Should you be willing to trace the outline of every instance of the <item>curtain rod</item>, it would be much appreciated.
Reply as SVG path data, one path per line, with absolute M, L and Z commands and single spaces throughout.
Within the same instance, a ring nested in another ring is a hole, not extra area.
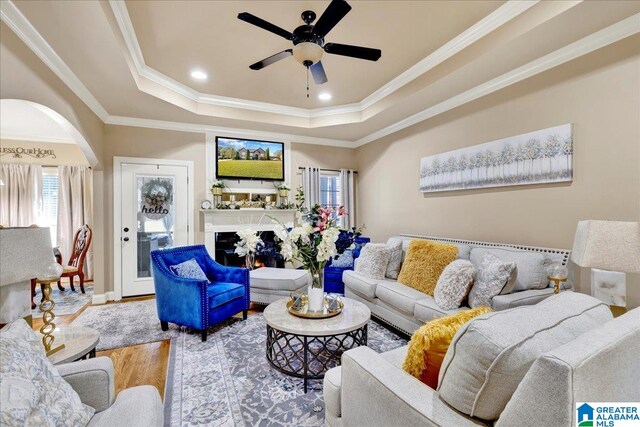
M 341 171 L 340 169 L 335 169 L 319 168 L 315 168 L 323 171 L 338 172 L 342 172 Z M 304 167 L 298 167 L 298 170 L 303 170 L 306 168 Z M 355 171 L 351 171 L 355 174 L 356 174 L 359 172 L 354 170 Z

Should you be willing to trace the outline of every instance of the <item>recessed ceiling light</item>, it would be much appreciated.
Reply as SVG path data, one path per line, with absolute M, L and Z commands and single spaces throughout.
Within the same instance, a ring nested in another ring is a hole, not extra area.
M 324 92 L 322 94 L 321 92 L 318 96 L 319 99 L 325 101 L 329 100 L 333 97 L 332 96 L 330 93 Z
M 208 79 L 206 78 L 208 77 L 206 73 L 200 70 L 195 70 L 191 72 L 191 76 L 195 79 L 202 80 Z

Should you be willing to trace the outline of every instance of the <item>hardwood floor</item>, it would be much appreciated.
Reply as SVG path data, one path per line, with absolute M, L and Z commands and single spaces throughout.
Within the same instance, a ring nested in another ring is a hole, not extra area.
M 170 348 L 170 340 L 150 343 L 97 352 L 97 357 L 104 356 L 111 358 L 114 364 L 115 382 L 115 389 L 117 394 L 124 389 L 140 385 L 152 385 L 156 387 L 164 400 L 164 395 Z M 91 304 L 88 304 L 78 312 L 68 316 L 57 316 L 54 321 L 57 327 L 71 324 Z M 130 302 L 154 299 L 154 296 L 128 298 L 118 302 L 108 302 L 108 304 L 125 304 Z M 38 331 L 42 325 L 42 318 L 33 317 L 33 329 Z M 249 313 L 254 313 L 264 308 L 260 306 L 253 306 Z
M 97 352 L 96 357 L 105 356 L 111 358 L 114 364 L 115 382 L 115 389 L 117 394 L 124 389 L 139 385 L 154 385 L 158 390 L 160 394 L 164 399 L 165 384 L 170 350 L 170 340 L 150 343 Z M 87 304 L 79 312 L 65 316 L 56 316 L 54 321 L 57 326 L 68 325 L 91 305 Z M 128 298 L 118 302 L 110 302 L 107 304 L 124 304 L 129 302 L 153 299 L 153 296 Z M 42 325 L 42 318 L 33 317 L 33 329 L 38 331 Z

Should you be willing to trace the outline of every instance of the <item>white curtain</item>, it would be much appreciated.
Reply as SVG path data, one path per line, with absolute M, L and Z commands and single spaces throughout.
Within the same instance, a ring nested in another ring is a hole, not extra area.
M 57 242 L 65 264 L 72 253 L 74 233 L 83 225 L 88 224 L 93 231 L 93 179 L 91 167 L 82 166 L 58 166 L 58 180 L 59 184 L 58 199 Z M 85 274 L 88 279 L 93 278 L 93 249 L 91 244 L 85 260 Z
M 17 227 L 24 227 L 29 226 L 38 222 L 38 218 L 42 204 L 42 168 L 40 165 L 18 164 L 1 164 L 0 177 L 4 185 L 0 185 L 0 224 L 4 226 Z
M 340 169 L 340 180 L 342 204 L 343 204 L 348 215 L 343 217 L 342 218 L 342 227 L 346 229 L 350 229 L 357 226 L 356 223 L 356 197 L 355 188 L 356 184 L 355 171 L 348 169 Z
M 315 205 L 320 203 L 320 169 L 313 167 L 305 167 L 302 175 L 303 189 L 305 197 L 305 206 L 309 209 Z

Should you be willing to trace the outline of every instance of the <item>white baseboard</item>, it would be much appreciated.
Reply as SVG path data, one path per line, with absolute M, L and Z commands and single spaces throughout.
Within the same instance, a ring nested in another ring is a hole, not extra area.
M 92 298 L 92 305 L 101 305 L 105 304 L 109 301 L 114 301 L 115 299 L 115 293 L 112 291 L 101 294 L 94 294 Z

